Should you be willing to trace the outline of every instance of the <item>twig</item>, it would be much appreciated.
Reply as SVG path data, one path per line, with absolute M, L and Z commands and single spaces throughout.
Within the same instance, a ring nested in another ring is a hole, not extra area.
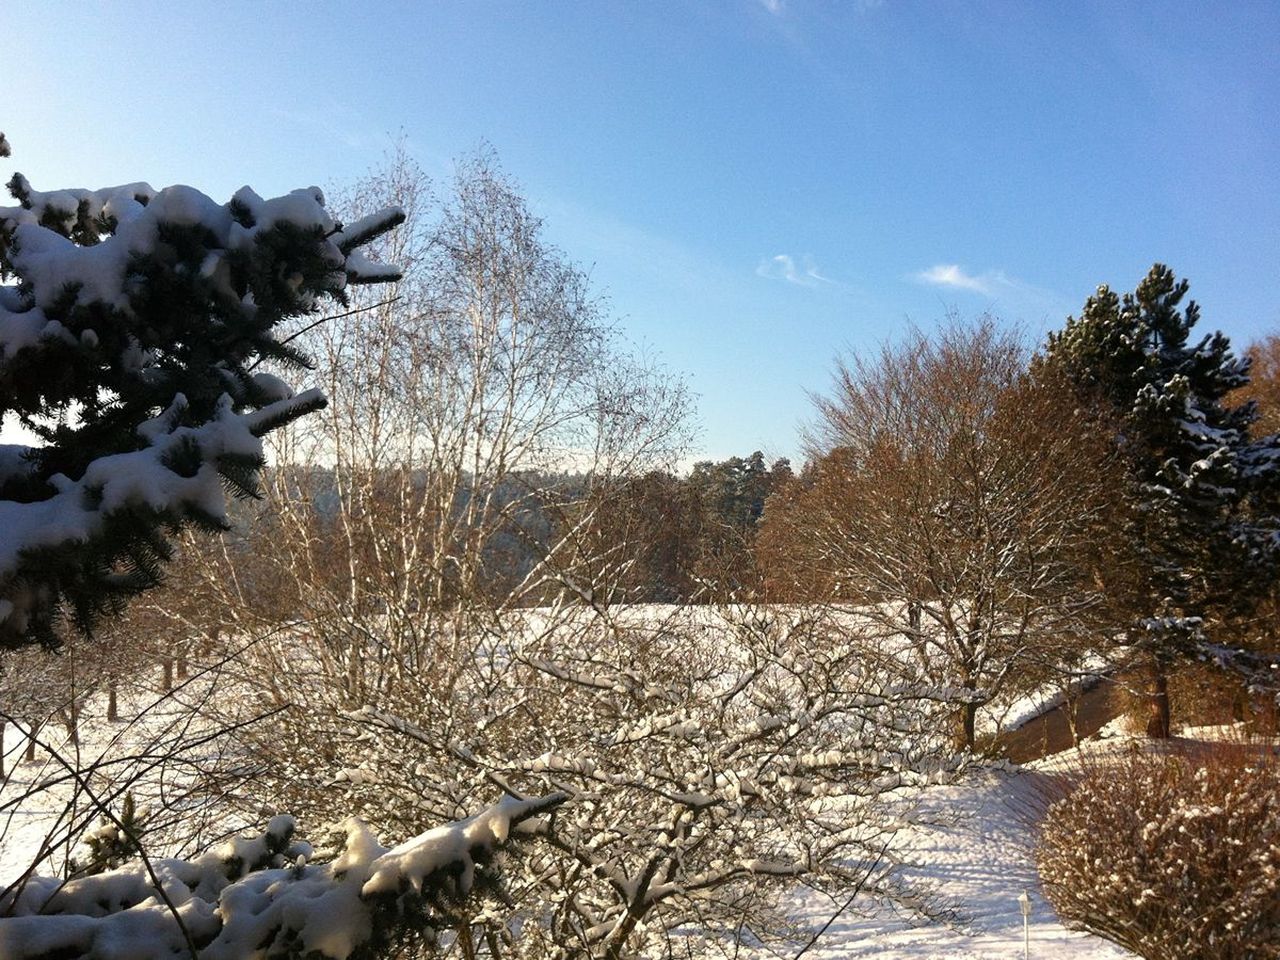
M 98 798 L 84 777 L 58 752 L 53 747 L 37 740 L 37 744 L 74 776 L 80 790 L 87 796 L 101 814 L 110 820 L 134 845 L 156 892 L 171 914 L 183 937 L 192 960 L 199 960 L 199 953 L 188 929 L 182 919 L 176 906 L 166 892 L 137 834 L 111 811 L 109 806 Z M 41 913 L 52 899 L 52 895 L 41 909 Z
M 280 341 L 279 345 L 283 346 L 325 322 L 348 317 L 396 302 L 401 297 L 397 295 L 371 305 L 354 308 L 342 313 L 325 316 L 318 319 Z M 247 368 L 250 372 L 259 365 L 264 358 L 260 357 Z
M 877 866 L 881 863 L 890 844 L 896 835 L 896 830 L 885 842 L 875 859 L 861 877 L 850 895 L 839 909 L 828 918 L 821 928 L 816 931 L 805 945 L 795 955 L 791 960 L 798 960 L 815 945 L 831 926 L 839 916 L 843 914 L 860 894 L 864 886 Z

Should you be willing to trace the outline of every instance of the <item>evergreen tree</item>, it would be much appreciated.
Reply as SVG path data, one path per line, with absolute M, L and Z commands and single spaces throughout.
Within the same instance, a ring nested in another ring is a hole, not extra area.
M 704 461 L 696 463 L 684 484 L 697 503 L 701 517 L 699 577 L 706 582 L 716 582 L 732 592 L 757 586 L 758 574 L 754 567 L 754 548 L 756 536 L 767 498 L 792 475 L 789 460 L 780 459 L 767 466 L 762 452 L 756 451 L 746 458 L 735 456 L 719 462 Z
M 1200 312 L 1193 300 L 1182 304 L 1190 285 L 1157 263 L 1133 293 L 1119 296 L 1104 285 L 1088 299 L 1079 318 L 1069 318 L 1063 330 L 1049 336 L 1046 354 L 1040 361 L 1062 369 L 1084 399 L 1098 403 L 1110 423 L 1113 417 L 1129 476 L 1129 538 L 1141 573 L 1128 587 L 1138 630 L 1135 640 L 1149 651 L 1153 674 L 1151 734 L 1169 735 L 1168 669 L 1177 658 L 1211 653 L 1213 630 L 1247 610 L 1275 579 L 1276 495 L 1280 488 L 1280 442 L 1274 435 L 1251 439 L 1249 428 L 1258 415 L 1252 401 L 1233 406 L 1227 394 L 1248 383 L 1249 360 L 1234 356 L 1227 338 L 1221 332 L 1190 340 Z
M 246 186 L 224 205 L 185 185 L 157 191 L 142 183 L 98 190 L 37 191 L 18 173 L 7 184 L 17 205 L 0 209 L 0 415 L 37 434 L 38 446 L 0 446 L 0 647 L 57 642 L 57 621 L 64 612 L 83 630 L 159 580 L 173 534 L 189 525 L 215 532 L 226 528 L 225 492 L 252 497 L 263 462 L 261 436 L 325 404 L 317 390 L 295 394 L 282 379 L 257 369 L 264 361 L 285 372 L 307 366 L 307 360 L 280 332 L 283 323 L 316 314 L 326 301 L 347 305 L 349 284 L 394 281 L 398 271 L 363 257 L 359 248 L 404 219 L 399 209 L 389 209 L 345 227 L 332 220 L 316 187 L 265 201 Z M 0 156 L 8 156 L 8 145 L 0 136 Z

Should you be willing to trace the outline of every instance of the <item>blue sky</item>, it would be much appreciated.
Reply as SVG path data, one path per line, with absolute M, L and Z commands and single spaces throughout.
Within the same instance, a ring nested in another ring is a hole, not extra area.
M 1038 336 L 1061 323 L 1100 282 L 1130 290 L 1156 259 L 1190 278 L 1207 328 L 1222 328 L 1239 344 L 1280 328 L 1280 3 L 1087 3 L 752 0 L 366 3 L 102 3 L 8 0 L 1 126 L 14 146 L 13 164 L 41 188 L 185 182 L 223 199 L 245 182 L 263 194 L 353 178 L 376 165 L 399 132 L 427 171 L 445 179 L 452 160 L 487 140 L 546 221 L 550 238 L 589 271 L 628 334 L 687 376 L 699 399 L 702 456 L 798 454 L 797 427 L 810 413 L 805 390 L 824 390 L 836 352 L 871 348 L 912 321 L 929 329 L 951 308 L 968 317 L 988 310 Z

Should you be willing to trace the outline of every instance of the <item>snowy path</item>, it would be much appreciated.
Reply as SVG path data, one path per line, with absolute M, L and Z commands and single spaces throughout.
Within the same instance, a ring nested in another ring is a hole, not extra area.
M 964 784 L 930 789 L 925 812 L 935 826 L 914 828 L 904 839 L 904 877 L 930 884 L 940 905 L 956 911 L 953 923 L 906 920 L 884 905 L 864 904 L 874 915 L 840 917 L 805 956 L 811 960 L 870 957 L 892 960 L 1004 960 L 1023 956 L 1023 923 L 1016 897 L 1027 889 L 1033 898 L 1030 957 L 1093 960 L 1132 957 L 1128 952 L 1090 935 L 1065 930 L 1041 895 L 1034 863 L 1028 805 L 1033 798 L 1034 771 L 996 768 L 975 771 Z M 820 926 L 834 909 L 824 899 L 810 893 L 803 909 L 811 925 Z

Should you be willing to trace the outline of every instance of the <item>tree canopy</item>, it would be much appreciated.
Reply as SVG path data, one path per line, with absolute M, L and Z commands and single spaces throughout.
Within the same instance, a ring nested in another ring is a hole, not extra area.
M 1214 648 L 1226 639 L 1221 629 L 1267 594 L 1275 578 L 1280 515 L 1280 440 L 1274 435 L 1250 436 L 1258 411 L 1252 400 L 1236 402 L 1233 393 L 1249 383 L 1250 359 L 1233 354 L 1229 340 L 1219 332 L 1191 339 L 1201 313 L 1193 300 L 1184 302 L 1190 283 L 1157 263 L 1132 293 L 1118 294 L 1102 285 L 1060 332 L 1051 334 L 1039 367 L 1059 370 L 1073 386 L 1078 401 L 1100 407 L 1117 423 L 1115 440 L 1127 470 L 1127 542 L 1136 554 L 1138 575 L 1128 586 L 1135 640 L 1153 656 L 1157 674 L 1152 731 L 1168 734 L 1168 703 L 1163 688 L 1163 670 L 1177 656 L 1229 656 L 1230 651 Z

